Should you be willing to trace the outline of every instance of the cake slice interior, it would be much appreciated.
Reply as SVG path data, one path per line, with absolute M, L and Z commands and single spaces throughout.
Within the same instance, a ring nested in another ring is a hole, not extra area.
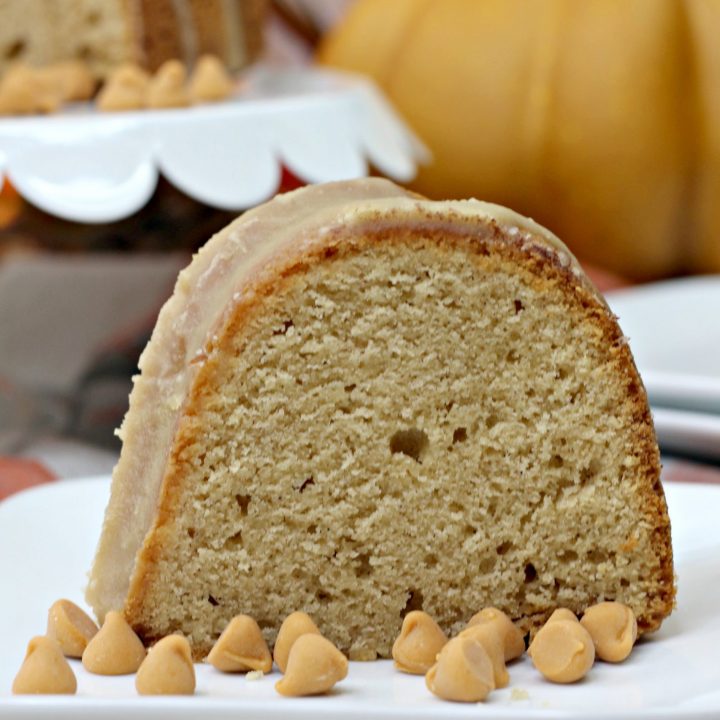
M 537 628 L 557 606 L 582 610 L 607 598 L 633 607 L 642 633 L 656 628 L 672 606 L 674 593 L 668 517 L 659 480 L 659 458 L 645 393 L 626 342 L 612 314 L 559 241 L 519 216 L 479 203 L 433 203 L 412 197 L 380 180 L 362 184 L 389 197 L 347 198 L 320 222 L 309 209 L 319 189 L 302 190 L 288 201 L 306 220 L 297 237 L 283 225 L 283 240 L 274 244 L 254 263 L 215 262 L 229 239 L 199 259 L 225 289 L 209 304 L 199 332 L 176 335 L 190 308 L 201 314 L 201 273 L 179 280 L 183 309 L 162 320 L 147 351 L 137 396 L 149 382 L 165 415 L 132 401 L 126 425 L 132 430 L 114 479 L 113 495 L 88 595 L 100 615 L 117 604 L 148 643 L 177 630 L 189 637 L 196 657 L 204 657 L 234 614 L 254 616 L 271 642 L 283 618 L 296 609 L 312 614 L 323 633 L 354 660 L 387 657 L 406 612 L 427 610 L 449 634 L 460 630 L 472 614 L 488 604 L 502 608 L 527 631 Z M 182 358 L 174 368 L 159 365 L 162 352 Z M 166 451 L 153 447 L 155 430 L 168 437 Z M 243 240 L 243 224 L 230 234 Z

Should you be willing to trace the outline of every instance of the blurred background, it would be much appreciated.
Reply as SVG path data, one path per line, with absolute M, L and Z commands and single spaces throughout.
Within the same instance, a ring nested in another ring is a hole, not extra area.
M 179 60 L 189 69 L 206 52 L 219 58 L 233 83 L 232 95 L 212 110 L 176 109 L 176 128 L 213 121 L 219 132 L 236 132 L 254 152 L 265 140 L 284 150 L 273 155 L 274 170 L 239 158 L 236 176 L 215 172 L 225 182 L 244 184 L 257 199 L 332 175 L 387 174 L 433 199 L 475 197 L 509 206 L 549 227 L 569 245 L 623 320 L 653 400 L 663 449 L 711 463 L 689 466 L 697 479 L 713 479 L 720 451 L 720 333 L 716 319 L 720 305 L 720 44 L 720 0 L 218 0 L 135 0 L 0 0 L 0 266 L 0 498 L 22 487 L 56 478 L 109 473 L 120 449 L 113 432 L 126 410 L 131 379 L 158 312 L 190 254 L 252 202 L 199 191 L 183 175 L 206 145 L 181 142 L 150 173 L 143 205 L 110 220 L 81 218 L 83 207 L 64 205 L 60 168 L 95 166 L 84 187 L 90 204 L 100 164 L 94 145 L 64 139 L 63 133 L 102 114 L 93 99 L 115 80 L 117 69 L 132 61 L 156 78 L 167 60 Z M 80 62 L 92 79 L 84 102 L 27 99 L 25 94 L 54 92 L 54 81 L 38 74 L 67 61 Z M 356 81 L 337 72 L 359 74 L 367 81 L 350 126 L 360 126 L 358 147 L 346 147 L 339 89 Z M 255 132 L 248 118 L 258 108 L 288 118 Z M 343 140 L 349 165 L 331 165 L 330 138 Z M 105 142 L 112 145 L 118 112 L 100 117 Z M 309 107 L 315 100 L 326 102 L 314 137 Z M 233 125 L 232 102 L 245 114 Z M 272 103 L 279 98 L 298 103 L 294 109 Z M 136 125 L 152 125 L 157 109 Z

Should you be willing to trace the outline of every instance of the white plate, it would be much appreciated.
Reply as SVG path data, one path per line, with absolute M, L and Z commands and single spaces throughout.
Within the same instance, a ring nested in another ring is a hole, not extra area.
M 709 460 L 720 460 L 720 415 L 656 407 L 651 408 L 656 432 L 659 445 L 664 453 L 676 453 L 705 458 Z
M 652 404 L 681 409 L 720 414 L 720 275 L 682 279 L 650 284 L 607 294 L 608 303 L 618 317 L 622 328 L 629 341 Z
M 224 675 L 207 666 L 197 666 L 198 692 L 191 698 L 141 698 L 135 694 L 132 677 L 100 677 L 85 673 L 78 661 L 71 661 L 78 678 L 78 696 L 13 697 L 9 690 L 30 636 L 43 633 L 47 608 L 58 597 L 68 597 L 79 602 L 108 494 L 107 478 L 58 482 L 22 493 L 0 504 L 0 639 L 0 718 L 98 718 L 108 720 L 132 715 L 133 719 L 187 717 L 286 720 L 313 718 L 385 718 L 395 720 L 425 718 L 591 718 L 695 718 L 720 716 L 720 666 L 716 654 L 720 643 L 720 529 L 715 516 L 720 503 L 720 487 L 668 485 L 666 489 L 673 527 L 679 589 L 678 608 L 653 638 L 639 643 L 629 660 L 619 666 L 597 663 L 585 680 L 573 686 L 556 686 L 541 680 L 527 658 L 510 665 L 511 686 L 492 693 L 488 701 L 480 706 L 445 703 L 428 694 L 422 677 L 399 674 L 388 661 L 350 664 L 349 676 L 330 697 L 291 699 L 279 697 L 273 688 L 277 672 L 252 683 L 240 675 Z M 527 700 L 512 700 L 512 690 L 526 690 Z

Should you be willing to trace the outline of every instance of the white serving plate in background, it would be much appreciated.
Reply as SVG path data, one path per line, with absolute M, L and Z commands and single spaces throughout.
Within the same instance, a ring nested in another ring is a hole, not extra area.
M 648 392 L 651 404 L 699 412 L 720 413 L 720 275 L 678 279 L 644 285 L 607 293 L 606 298 L 613 312 L 617 315 L 624 334 L 629 338 L 630 346 Z
M 720 717 L 720 664 L 716 658 L 720 640 L 720 526 L 716 518 L 720 502 L 720 486 L 667 484 L 666 490 L 672 522 L 679 591 L 677 609 L 656 635 L 638 644 L 628 661 L 619 665 L 597 663 L 584 681 L 568 687 L 544 682 L 526 657 L 510 665 L 510 687 L 492 693 L 487 703 L 466 705 L 440 701 L 429 694 L 422 678 L 396 672 L 389 661 L 350 664 L 349 675 L 328 698 L 283 698 L 274 691 L 277 672 L 253 682 L 240 675 L 224 675 L 205 665 L 196 665 L 198 688 L 195 697 L 138 697 L 134 691 L 134 677 L 99 677 L 86 673 L 78 661 L 71 661 L 78 678 L 78 696 L 13 697 L 9 691 L 30 637 L 44 632 L 47 608 L 59 596 L 82 602 L 83 587 L 100 529 L 109 486 L 108 478 L 56 482 L 17 495 L 0 504 L 0 639 L 0 717 L 8 720 L 37 718 L 168 719 L 197 717 L 254 720 L 354 719 L 417 720 L 421 718 L 603 718 L 644 720 Z M 525 690 L 528 699 L 513 700 L 512 689 Z
M 720 461 L 720 414 L 687 411 L 655 406 L 651 408 L 658 443 L 663 453 L 675 453 L 702 458 L 714 461 Z
M 720 460 L 720 275 L 679 279 L 639 286 L 609 293 L 606 297 L 628 339 L 637 365 L 648 393 L 659 443 L 663 451 L 693 455 Z

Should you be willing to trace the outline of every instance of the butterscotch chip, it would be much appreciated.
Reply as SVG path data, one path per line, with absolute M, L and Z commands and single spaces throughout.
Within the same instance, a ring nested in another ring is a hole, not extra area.
M 110 76 L 98 95 L 97 100 L 97 107 L 102 111 L 128 111 L 142 109 L 145 105 L 150 80 L 149 75 L 140 67 L 131 63 L 127 63 L 118 67 Z
M 53 87 L 42 74 L 41 72 L 23 65 L 14 65 L 6 71 L 0 82 L 0 114 L 17 115 L 40 113 L 51 113 L 57 110 L 61 101 L 61 94 L 58 88 Z
M 285 672 L 287 666 L 289 654 L 293 644 L 300 636 L 308 633 L 320 635 L 320 631 L 310 617 L 310 616 L 303 612 L 296 611 L 287 617 L 283 622 L 278 633 L 274 648 L 273 655 L 274 660 L 281 672 Z
M 548 619 L 545 624 L 560 620 L 564 620 L 574 622 L 579 622 L 578 618 L 571 610 L 564 608 L 559 608 L 554 610 Z M 531 641 L 537 633 L 537 631 L 531 632 Z
M 151 79 L 147 90 L 146 101 L 146 107 L 158 109 L 177 107 L 183 107 L 190 104 L 190 98 L 185 86 L 187 73 L 183 64 L 177 60 L 168 60 L 160 67 Z
M 195 691 L 196 681 L 190 646 L 187 640 L 183 636 L 177 635 L 171 635 L 162 639 L 152 647 L 138 669 L 134 684 L 139 695 L 192 695 Z
M 277 692 L 285 696 L 297 696 L 314 695 L 326 693 L 338 682 L 347 677 L 348 667 L 347 658 L 328 640 L 321 635 L 314 633 L 308 633 L 297 638 L 290 649 L 285 675 L 275 685 Z
M 468 623 L 467 627 L 486 622 L 496 623 L 500 632 L 503 643 L 506 662 L 521 656 L 525 650 L 525 646 L 524 637 L 521 631 L 514 625 L 512 621 L 505 613 L 498 609 L 493 607 L 488 607 L 483 609 L 472 617 Z
M 65 656 L 76 658 L 81 657 L 88 643 L 98 632 L 98 628 L 94 621 L 77 605 L 66 599 L 60 599 L 51 606 L 48 612 L 47 636 L 57 640 Z
M 272 657 L 261 630 L 256 621 L 247 615 L 238 615 L 232 619 L 218 639 L 208 656 L 207 661 L 217 669 L 226 672 L 262 671 L 264 673 L 270 672 L 272 668 Z
M 82 663 L 87 671 L 100 675 L 118 675 L 131 674 L 137 671 L 146 655 L 145 649 L 141 641 L 120 613 L 112 611 L 107 613 L 104 623 L 98 633 L 91 639 L 82 655 Z
M 586 629 L 577 621 L 565 620 L 557 620 L 545 624 L 536 635 L 528 651 L 536 668 L 550 681 L 558 683 L 572 683 L 584 677 L 593 665 L 595 654 L 592 638 Z
M 87 64 L 80 60 L 75 59 L 58 62 L 38 70 L 49 85 L 56 89 L 62 101 L 83 101 L 92 98 L 97 83 Z
M 4 79 L 0 83 L 0 115 L 25 115 L 37 112 L 34 94 L 30 86 L 22 84 L 15 84 Z
M 189 84 L 189 92 L 193 102 L 214 102 L 222 100 L 232 95 L 234 85 L 232 79 L 222 61 L 214 55 L 203 55 L 198 60 L 191 76 Z
M 31 639 L 28 645 L 24 661 L 12 685 L 12 694 L 74 694 L 78 688 L 75 676 L 69 664 L 63 654 L 59 644 L 55 639 L 41 636 L 37 636 Z
M 552 622 L 560 620 L 565 620 L 578 622 L 578 618 L 573 612 L 568 609 L 564 608 L 558 608 L 552 613 L 546 622 Z
M 481 643 L 471 636 L 461 634 L 447 643 L 439 655 L 436 664 L 432 666 L 426 675 L 426 685 L 433 694 L 443 699 L 461 702 L 478 702 L 484 700 L 495 687 L 493 667 L 489 655 Z
M 506 668 L 504 654 L 504 645 L 498 623 L 488 622 L 476 624 L 463 630 L 459 635 L 473 638 L 483 646 L 487 653 L 492 663 L 495 688 L 503 688 L 507 686 L 509 682 L 509 675 Z
M 602 602 L 591 607 L 586 610 L 580 622 L 589 633 L 592 638 L 597 656 L 604 661 L 613 662 L 620 662 L 626 659 L 629 655 L 637 638 L 637 623 L 632 609 L 623 604 L 615 602 Z
M 413 674 L 425 674 L 436 661 L 437 655 L 448 641 L 447 637 L 440 627 L 430 615 L 422 611 L 412 611 L 405 616 L 400 633 L 393 644 L 392 655 L 395 666 L 398 670 Z

